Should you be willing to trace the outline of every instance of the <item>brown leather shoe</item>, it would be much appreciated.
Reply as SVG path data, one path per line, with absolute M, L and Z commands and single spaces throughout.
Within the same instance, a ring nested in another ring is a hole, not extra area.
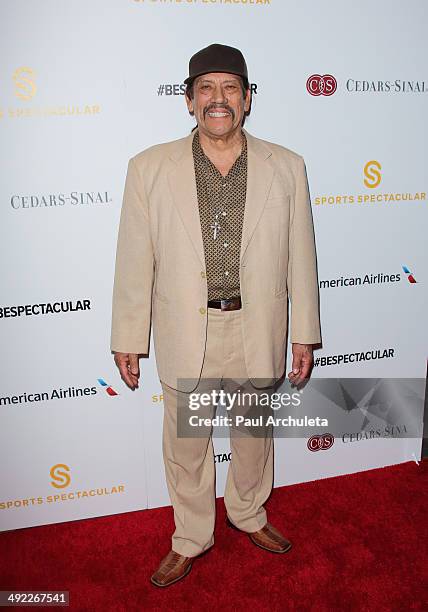
M 193 557 L 186 557 L 179 554 L 172 550 L 162 559 L 162 560 L 156 572 L 151 577 L 151 582 L 158 587 L 165 587 L 173 584 L 186 576 L 190 572 L 192 565 Z
M 249 539 L 256 545 L 265 550 L 276 553 L 284 553 L 290 550 L 292 546 L 291 542 L 284 537 L 278 530 L 269 523 L 268 523 L 261 529 L 252 533 L 248 533 Z M 231 522 L 227 517 L 227 524 L 233 528 L 238 529 Z

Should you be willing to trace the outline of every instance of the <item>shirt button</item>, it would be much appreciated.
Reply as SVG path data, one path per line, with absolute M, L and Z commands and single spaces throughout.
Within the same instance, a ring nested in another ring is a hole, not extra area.
M 224 274 L 226 276 L 228 276 L 229 275 L 229 271 L 225 271 Z
M 202 314 L 202 315 L 206 313 L 206 308 L 202 307 L 200 307 L 199 310 L 200 314 Z
M 226 211 L 223 211 L 222 214 L 224 216 L 226 216 L 227 212 L 226 214 Z
M 228 243 L 226 242 L 222 245 L 226 248 L 228 247 Z
M 202 270 L 200 274 L 202 278 L 206 278 L 206 273 L 203 271 Z

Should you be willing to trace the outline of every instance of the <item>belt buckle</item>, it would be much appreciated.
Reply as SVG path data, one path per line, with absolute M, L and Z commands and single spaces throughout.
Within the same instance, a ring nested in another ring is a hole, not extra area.
M 228 299 L 221 299 L 221 308 L 222 312 L 223 310 L 227 311 L 230 310 L 234 310 L 238 308 L 233 308 L 234 303 L 238 301 L 237 298 L 230 298 Z M 232 305 L 232 308 L 229 308 L 229 305 Z
M 231 300 L 229 299 L 221 299 L 220 302 L 220 307 L 222 311 L 226 310 L 230 310 L 228 308 L 228 304 L 230 304 Z

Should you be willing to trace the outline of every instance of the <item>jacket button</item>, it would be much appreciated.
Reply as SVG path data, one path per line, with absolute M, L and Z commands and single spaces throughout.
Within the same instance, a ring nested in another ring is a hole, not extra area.
M 200 314 L 202 314 L 202 315 L 206 313 L 206 308 L 202 307 L 200 307 L 199 310 Z
M 202 272 L 200 273 L 202 278 L 206 278 L 206 273 L 204 271 L 200 271 Z

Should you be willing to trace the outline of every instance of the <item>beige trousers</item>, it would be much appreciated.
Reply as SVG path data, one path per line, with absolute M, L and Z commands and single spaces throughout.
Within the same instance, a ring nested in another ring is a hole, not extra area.
M 162 382 L 164 409 L 163 436 L 163 453 L 168 490 L 174 511 L 175 531 L 172 537 L 172 550 L 187 557 L 196 556 L 213 545 L 215 520 L 215 470 L 213 446 L 210 430 L 202 437 L 178 437 L 177 432 L 177 406 L 188 401 L 189 394 L 172 388 Z M 231 461 L 228 471 L 224 499 L 228 517 L 237 528 L 250 533 L 261 529 L 267 522 L 266 512 L 263 506 L 271 491 L 273 482 L 273 440 L 270 434 L 260 437 L 236 435 L 230 428 Z M 213 387 L 227 391 L 236 391 L 237 386 L 233 381 L 246 381 L 240 388 L 256 393 L 261 392 L 250 384 L 245 366 L 241 322 L 241 310 L 230 311 L 208 308 L 207 343 L 201 377 L 195 392 L 210 391 Z M 211 416 L 215 416 L 215 406 L 209 406 L 205 412 Z

